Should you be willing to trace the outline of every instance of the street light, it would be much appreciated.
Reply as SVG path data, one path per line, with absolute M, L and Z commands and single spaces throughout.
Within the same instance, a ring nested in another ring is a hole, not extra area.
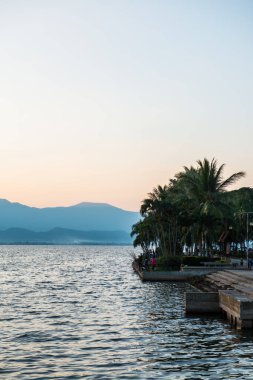
M 248 264 L 249 248 L 249 215 L 252 214 L 253 214 L 253 212 L 241 212 L 241 214 L 246 214 L 247 219 L 246 220 L 247 226 L 245 227 L 247 227 L 246 231 L 247 235 L 246 240 L 247 238 L 247 248 L 246 252 L 247 260 L 247 264 Z M 250 223 L 250 225 L 253 225 L 253 223 Z

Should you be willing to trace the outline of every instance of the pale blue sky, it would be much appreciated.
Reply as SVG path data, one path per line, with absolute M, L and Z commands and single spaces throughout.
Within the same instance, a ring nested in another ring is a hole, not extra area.
M 1 130 L 0 149 L 1 197 L 35 206 L 68 205 L 84 201 L 107 202 L 127 209 L 138 210 L 141 201 L 154 186 L 165 183 L 186 165 L 194 165 L 197 159 L 216 157 L 220 164 L 226 163 L 227 175 L 244 169 L 248 176 L 236 186 L 253 186 L 252 152 L 253 138 L 253 113 L 252 109 L 253 89 L 253 1 L 237 0 L 152 0 L 42 0 L 0 0 L 0 32 L 1 38 L 0 61 L 0 124 Z

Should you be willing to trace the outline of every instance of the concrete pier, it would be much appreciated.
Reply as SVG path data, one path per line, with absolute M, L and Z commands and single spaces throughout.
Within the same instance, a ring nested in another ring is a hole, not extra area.
M 200 293 L 192 292 L 186 293 L 186 313 L 192 313 L 196 314 L 211 313 L 213 307 L 213 312 L 222 313 L 231 324 L 231 325 L 238 329 L 253 329 L 253 271 L 230 271 L 217 272 L 210 274 L 204 277 L 203 281 L 205 284 L 205 288 L 209 283 L 210 291 Z M 211 291 L 216 289 L 216 292 Z
M 211 267 L 193 267 L 195 266 L 181 268 L 183 269 L 179 271 L 146 271 L 140 269 L 135 261 L 132 265 L 134 270 L 139 276 L 143 281 L 188 281 L 196 277 L 198 277 L 216 272 L 223 270 L 232 268 L 232 266 L 226 266 L 228 267 L 223 266 Z
M 221 311 L 219 303 L 219 293 L 217 292 L 186 292 L 185 295 L 185 306 L 186 314 L 216 314 L 221 312 Z
M 248 297 L 241 293 L 231 290 L 225 291 L 219 291 L 219 301 L 220 307 L 223 311 L 229 321 L 235 328 L 240 329 L 245 329 L 253 327 L 253 299 Z
M 138 274 L 143 281 L 179 281 L 194 282 L 194 286 L 199 287 L 199 291 L 185 292 L 185 308 L 186 314 L 223 314 L 233 327 L 240 329 L 253 329 L 253 271 L 241 268 L 231 269 L 231 267 L 214 268 L 202 267 L 195 268 L 193 267 L 188 267 L 181 271 L 170 271 L 166 272 L 158 271 L 150 272 L 140 270 L 136 263 L 133 263 L 133 268 Z

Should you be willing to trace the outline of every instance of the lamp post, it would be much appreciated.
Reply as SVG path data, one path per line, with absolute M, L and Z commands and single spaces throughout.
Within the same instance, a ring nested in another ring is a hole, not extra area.
M 252 214 L 253 214 L 253 212 L 243 212 L 240 214 L 246 214 L 246 224 L 247 222 L 246 229 L 246 233 L 247 237 L 246 235 L 247 245 L 246 251 L 247 265 L 248 265 L 249 250 L 249 215 Z M 251 226 L 253 224 L 251 223 L 250 223 Z

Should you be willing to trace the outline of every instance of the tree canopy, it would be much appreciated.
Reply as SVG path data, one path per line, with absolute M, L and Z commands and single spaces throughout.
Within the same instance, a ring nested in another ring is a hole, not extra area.
M 162 256 L 179 254 L 183 252 L 183 247 L 187 247 L 190 251 L 211 252 L 226 241 L 220 237 L 229 234 L 230 242 L 234 243 L 236 249 L 243 246 L 245 242 L 246 213 L 253 211 L 253 188 L 242 188 L 238 190 L 228 191 L 227 188 L 246 175 L 242 170 L 224 179 L 223 175 L 225 164 L 219 166 L 216 159 L 209 160 L 205 158 L 197 161 L 197 166 L 186 167 L 164 186 L 157 186 L 141 204 L 140 211 L 142 219 L 132 227 L 132 233 L 135 246 L 141 245 L 144 250 L 154 246 Z

